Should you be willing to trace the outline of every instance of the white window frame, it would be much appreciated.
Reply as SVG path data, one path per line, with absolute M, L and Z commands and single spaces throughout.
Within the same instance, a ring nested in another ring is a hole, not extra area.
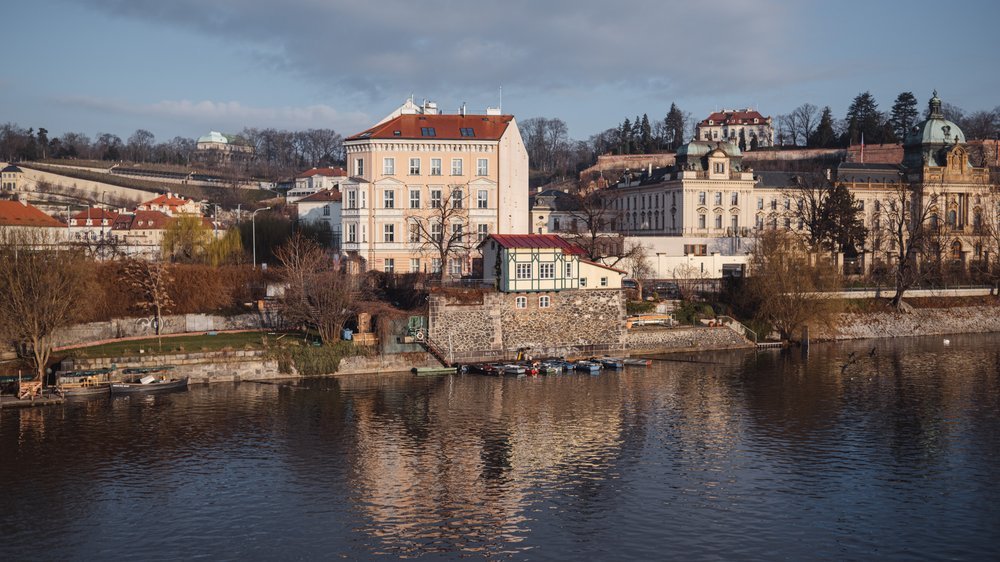
M 383 208 L 388 209 L 395 209 L 395 191 L 392 189 L 385 189 L 383 199 Z
M 532 263 L 522 262 L 524 263 L 515 263 L 515 280 L 530 280 L 532 277 Z
M 364 158 L 355 158 L 355 175 L 360 177 L 364 177 Z
M 395 175 L 394 157 L 383 157 L 383 175 Z
M 549 262 L 543 262 L 539 264 L 539 279 L 544 280 L 550 280 L 555 278 L 555 263 Z
M 477 158 L 477 176 L 488 176 L 489 160 L 486 158 Z
M 420 158 L 409 158 L 409 175 L 420 175 L 421 169 L 421 162 Z
M 394 258 L 384 258 L 384 267 L 383 271 L 386 273 L 394 273 Z
M 357 191 L 352 189 L 347 191 L 347 209 L 357 209 Z
M 484 241 L 489 235 L 489 224 L 478 224 L 477 227 L 477 241 L 480 242 Z
M 352 243 L 357 243 L 357 225 L 350 222 L 347 226 L 347 242 Z
M 430 192 L 430 208 L 441 208 L 442 204 L 442 190 L 438 189 L 432 189 Z
M 608 277 L 605 276 L 600 278 L 600 286 L 602 287 L 606 287 L 610 284 L 609 283 Z
M 546 296 L 542 295 L 544 296 L 539 296 L 538 305 L 539 308 L 549 308 L 550 306 L 550 296 Z
M 489 200 L 488 194 L 489 194 L 488 190 L 478 190 L 477 195 L 477 209 L 487 209 Z
M 391 223 L 383 224 L 383 243 L 395 243 L 395 231 L 394 227 L 395 225 Z
M 515 307 L 518 309 L 527 309 L 527 297 L 521 296 L 515 297 Z
M 451 158 L 451 176 L 459 176 L 463 175 L 463 158 Z
M 419 209 L 421 201 L 421 193 L 420 189 L 411 189 L 410 191 L 409 204 L 411 209 Z
M 420 273 L 420 258 L 410 258 L 410 273 Z
M 430 166 L 430 175 L 435 176 L 442 176 L 442 158 L 432 158 Z

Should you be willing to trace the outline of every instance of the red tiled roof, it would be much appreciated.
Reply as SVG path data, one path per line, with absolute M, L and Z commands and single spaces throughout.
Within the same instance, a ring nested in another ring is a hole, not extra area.
M 513 115 L 439 115 L 408 114 L 402 115 L 348 138 L 347 140 L 386 139 L 416 139 L 431 140 L 435 139 L 456 140 L 499 140 L 505 132 L 509 124 L 513 119 Z M 423 129 L 434 128 L 434 135 L 423 135 Z M 462 134 L 462 129 L 472 129 L 472 136 Z
M 744 124 L 753 124 L 753 119 L 756 118 L 761 122 L 765 122 L 768 118 L 763 116 L 757 111 L 749 111 L 715 112 L 705 119 L 700 122 L 699 125 L 708 125 L 711 120 L 713 125 Z
M 118 215 L 118 213 L 95 207 L 80 212 L 71 216 L 71 219 L 78 221 L 95 220 L 100 220 L 107 219 L 113 221 Z
M 558 235 L 544 234 L 495 234 L 490 236 L 486 239 L 493 239 L 501 246 L 508 249 L 525 248 L 552 249 L 561 249 L 564 254 L 573 255 L 584 255 L 585 253 L 583 249 Z
M 297 203 L 306 202 L 340 202 L 342 199 L 342 195 L 339 190 L 324 189 L 313 194 L 298 200 Z
M 326 167 L 322 168 L 312 168 L 294 177 L 299 178 L 306 178 L 318 175 L 330 177 L 345 177 L 348 175 L 345 169 L 341 168 L 335 168 Z
M 56 227 L 65 227 L 65 224 L 51 217 L 35 207 L 16 201 L 4 200 L 0 200 L 0 226 Z
M 189 200 L 166 193 L 168 194 L 162 194 L 151 200 L 145 202 L 140 206 L 145 207 L 156 205 L 170 207 L 178 207 L 189 203 Z
M 151 211 L 139 210 L 132 214 L 124 214 L 117 217 L 112 226 L 112 230 L 151 229 L 164 229 L 175 219 L 160 211 Z

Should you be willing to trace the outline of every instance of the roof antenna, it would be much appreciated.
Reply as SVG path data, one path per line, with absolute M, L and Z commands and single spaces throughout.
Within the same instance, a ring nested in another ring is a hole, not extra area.
M 502 82 L 499 86 L 499 106 L 498 108 L 501 115 L 503 114 L 502 109 Z

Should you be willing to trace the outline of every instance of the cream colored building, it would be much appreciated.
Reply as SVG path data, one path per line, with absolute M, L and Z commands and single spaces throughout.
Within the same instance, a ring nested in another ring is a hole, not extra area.
M 410 100 L 373 127 L 345 140 L 349 178 L 341 183 L 342 198 L 343 250 L 363 269 L 398 273 L 447 271 L 453 277 L 471 274 L 476 245 L 490 234 L 528 233 L 528 157 L 514 117 L 489 108 L 485 114 L 442 114 L 433 103 L 415 104 Z M 449 253 L 449 263 L 442 264 L 434 241 L 457 233 L 461 247 Z
M 9 195 L 22 189 L 23 179 L 23 171 L 16 165 L 11 164 L 4 167 L 0 171 L 0 193 Z
M 483 281 L 492 284 L 501 292 L 547 292 L 577 289 L 620 289 L 625 272 L 611 267 L 586 260 L 582 249 L 559 236 L 548 234 L 527 234 L 523 235 L 492 235 L 480 244 L 484 264 L 483 271 Z

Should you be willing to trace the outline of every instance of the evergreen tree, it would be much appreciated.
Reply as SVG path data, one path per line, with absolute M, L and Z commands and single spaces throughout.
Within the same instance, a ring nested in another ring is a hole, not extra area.
M 834 127 L 832 112 L 829 106 L 823 109 L 819 124 L 816 129 L 807 141 L 807 146 L 811 147 L 828 148 L 837 145 L 837 136 Z
M 823 204 L 820 213 L 820 227 L 822 234 L 818 237 L 828 240 L 834 250 L 842 252 L 851 257 L 856 256 L 859 249 L 863 247 L 867 232 L 860 209 L 853 195 L 844 184 L 840 183 L 832 189 Z
M 895 136 L 898 140 L 903 141 L 911 128 L 916 122 L 918 115 L 917 100 L 913 93 L 907 91 L 899 94 L 896 99 L 892 108 L 889 122 L 890 122 Z
M 627 117 L 621 125 L 619 131 L 619 154 L 630 154 L 632 146 L 631 144 L 632 138 L 632 125 L 630 120 Z
M 739 133 L 739 137 L 738 146 L 741 152 L 745 152 L 747 149 L 746 137 L 743 129 L 741 129 Z
M 675 151 L 680 145 L 684 143 L 685 117 L 682 111 L 677 106 L 673 102 L 664 121 L 666 130 L 666 148 L 670 151 Z
M 878 110 L 878 106 L 874 98 L 869 91 L 865 91 L 854 98 L 848 110 L 846 119 L 847 123 L 847 128 L 843 142 L 848 145 L 861 144 L 862 137 L 868 145 L 884 142 L 883 116 Z
M 643 114 L 640 126 L 640 141 L 642 149 L 642 152 L 647 154 L 653 152 L 655 147 L 654 146 L 651 126 L 647 114 Z

